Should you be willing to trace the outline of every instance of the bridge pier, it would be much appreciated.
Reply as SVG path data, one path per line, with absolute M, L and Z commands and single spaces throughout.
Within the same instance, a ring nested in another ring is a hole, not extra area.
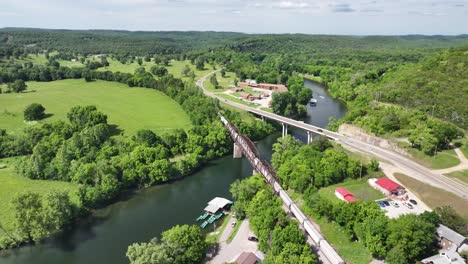
M 307 144 L 310 144 L 312 141 L 313 140 L 311 131 L 307 131 Z
M 234 143 L 233 154 L 233 158 L 241 158 L 242 156 L 242 151 L 240 147 L 237 143 Z
M 288 133 L 288 124 L 282 123 L 282 138 L 284 138 Z

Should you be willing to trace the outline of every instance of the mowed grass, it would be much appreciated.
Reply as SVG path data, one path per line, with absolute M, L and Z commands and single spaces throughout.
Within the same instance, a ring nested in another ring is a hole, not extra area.
M 404 174 L 396 173 L 395 175 L 396 179 L 418 196 L 420 199 L 432 209 L 436 207 L 445 206 L 451 206 L 468 222 L 468 201 L 464 200 L 458 196 L 455 195 L 449 192 L 432 186 L 422 182 L 414 179 Z
M 406 148 L 412 156 L 415 161 L 429 168 L 434 169 L 443 169 L 453 167 L 459 165 L 460 161 L 456 154 L 454 150 L 446 150 L 440 151 L 434 156 L 430 156 L 420 151 L 413 148 Z
M 454 178 L 467 184 L 468 184 L 468 170 L 464 170 L 460 171 L 456 171 L 445 175 L 452 178 Z
M 110 66 L 98 68 L 98 71 L 107 71 L 129 73 L 134 74 L 136 69 L 140 67 L 144 67 L 147 72 L 150 72 L 151 67 L 155 65 L 159 66 L 163 66 L 167 69 L 169 74 L 172 74 L 175 78 L 180 78 L 185 81 L 192 81 L 192 77 L 183 76 L 182 71 L 186 64 L 193 71 L 195 72 L 195 80 L 199 79 L 210 72 L 214 70 L 209 64 L 205 64 L 205 69 L 201 70 L 197 70 L 195 66 L 191 64 L 190 60 L 178 61 L 170 61 L 169 65 L 165 66 L 161 64 L 156 64 L 152 61 L 148 62 L 143 61 L 141 66 L 137 63 L 136 59 L 133 63 L 128 62 L 124 64 L 117 60 L 111 58 L 107 58 Z
M 223 92 L 227 90 L 231 87 L 234 87 L 235 85 L 236 74 L 232 72 L 226 72 L 225 76 L 223 77 L 222 77 L 220 72 L 216 72 L 216 76 L 219 86 L 218 90 L 214 88 L 210 81 L 210 78 L 207 78 L 204 83 L 204 87 L 209 91 L 214 92 Z
M 340 201 L 334 194 L 337 187 L 343 187 L 350 191 L 355 197 L 361 201 L 371 201 L 380 199 L 384 198 L 384 195 L 370 186 L 367 181 L 367 178 L 362 179 L 351 179 L 344 182 L 333 185 L 323 188 L 319 189 L 319 194 L 324 197 L 332 201 Z
M 17 159 L 15 158 L 11 158 L 7 159 L 0 159 L 0 164 L 4 164 L 8 167 L 0 170 L 0 223 L 8 230 L 14 230 L 14 212 L 11 208 L 11 200 L 16 195 L 28 191 L 37 192 L 43 195 L 55 190 L 68 192 L 72 201 L 77 203 L 76 191 L 79 187 L 74 184 L 66 182 L 53 181 L 33 180 L 19 176 L 14 171 L 14 165 Z M 5 235 L 1 229 L 0 231 L 0 238 Z
M 10 131 L 15 131 L 19 128 L 30 125 L 23 121 L 23 111 L 28 104 L 35 103 L 41 103 L 46 109 L 46 113 L 53 115 L 39 122 L 49 122 L 66 119 L 66 115 L 70 108 L 77 105 L 94 105 L 101 111 L 108 115 L 108 123 L 116 125 L 128 135 L 133 135 L 138 129 L 148 129 L 158 132 L 179 128 L 188 129 L 191 124 L 188 116 L 176 102 L 161 92 L 152 89 L 142 88 L 131 88 L 126 85 L 114 82 L 100 81 L 86 82 L 81 79 L 71 79 L 51 82 L 27 82 L 28 90 L 35 92 L 0 94 L 0 128 L 4 128 Z

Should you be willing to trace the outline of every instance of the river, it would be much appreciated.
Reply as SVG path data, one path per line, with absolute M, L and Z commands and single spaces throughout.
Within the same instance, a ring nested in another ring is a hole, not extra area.
M 229 185 L 237 179 L 248 177 L 252 174 L 252 168 L 246 159 L 234 159 L 230 155 L 209 163 L 205 168 L 182 180 L 169 184 L 152 187 L 137 192 L 118 202 L 96 212 L 94 216 L 88 221 L 84 221 L 39 245 L 21 247 L 0 258 L 0 264 L 91 264 L 98 263 L 121 264 L 128 263 L 125 253 L 127 248 L 131 243 L 148 241 L 162 232 L 178 224 L 194 224 L 207 202 L 216 196 L 230 198 Z M 306 80 L 305 85 L 313 90 L 313 95 L 318 101 L 317 106 L 307 106 L 308 116 L 304 121 L 324 128 L 328 123 L 329 116 L 340 118 L 346 113 L 346 107 L 340 102 L 331 98 L 324 87 L 317 83 Z M 272 152 L 271 147 L 280 133 L 276 133 L 258 142 L 257 146 L 265 159 L 270 159 Z M 292 131 L 294 135 L 303 140 L 306 134 L 299 131 Z

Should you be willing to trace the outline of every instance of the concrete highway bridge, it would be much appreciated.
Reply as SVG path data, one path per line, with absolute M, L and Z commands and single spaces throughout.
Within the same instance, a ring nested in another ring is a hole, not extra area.
M 392 164 L 403 171 L 409 176 L 423 182 L 450 192 L 468 201 L 468 189 L 463 185 L 443 175 L 436 173 L 412 160 L 406 156 L 388 149 L 373 145 L 355 138 L 348 137 L 344 135 L 322 128 L 289 118 L 278 115 L 242 104 L 227 100 L 206 89 L 203 84 L 207 77 L 221 70 L 219 69 L 206 75 L 196 82 L 196 85 L 201 88 L 206 95 L 217 99 L 229 105 L 249 112 L 259 117 L 263 120 L 266 118 L 281 123 L 283 128 L 282 133 L 283 138 L 288 132 L 288 128 L 292 127 L 306 131 L 308 136 L 307 141 L 309 144 L 313 139 L 312 134 L 323 135 L 353 150 L 373 156 Z

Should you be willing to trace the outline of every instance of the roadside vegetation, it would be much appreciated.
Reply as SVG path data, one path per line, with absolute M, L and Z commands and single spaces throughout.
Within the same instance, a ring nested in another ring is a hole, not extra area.
M 447 174 L 446 175 L 446 176 L 454 178 L 463 182 L 466 184 L 468 184 L 468 170 L 465 170 L 461 171 L 457 171 Z
M 434 209 L 437 207 L 450 206 L 463 217 L 468 224 L 468 211 L 465 209 L 468 208 L 468 202 L 462 198 L 455 195 L 447 191 L 432 186 L 414 179 L 408 176 L 403 174 L 397 173 L 395 175 L 396 179 L 413 192 L 426 204 L 432 208 L 430 209 Z

